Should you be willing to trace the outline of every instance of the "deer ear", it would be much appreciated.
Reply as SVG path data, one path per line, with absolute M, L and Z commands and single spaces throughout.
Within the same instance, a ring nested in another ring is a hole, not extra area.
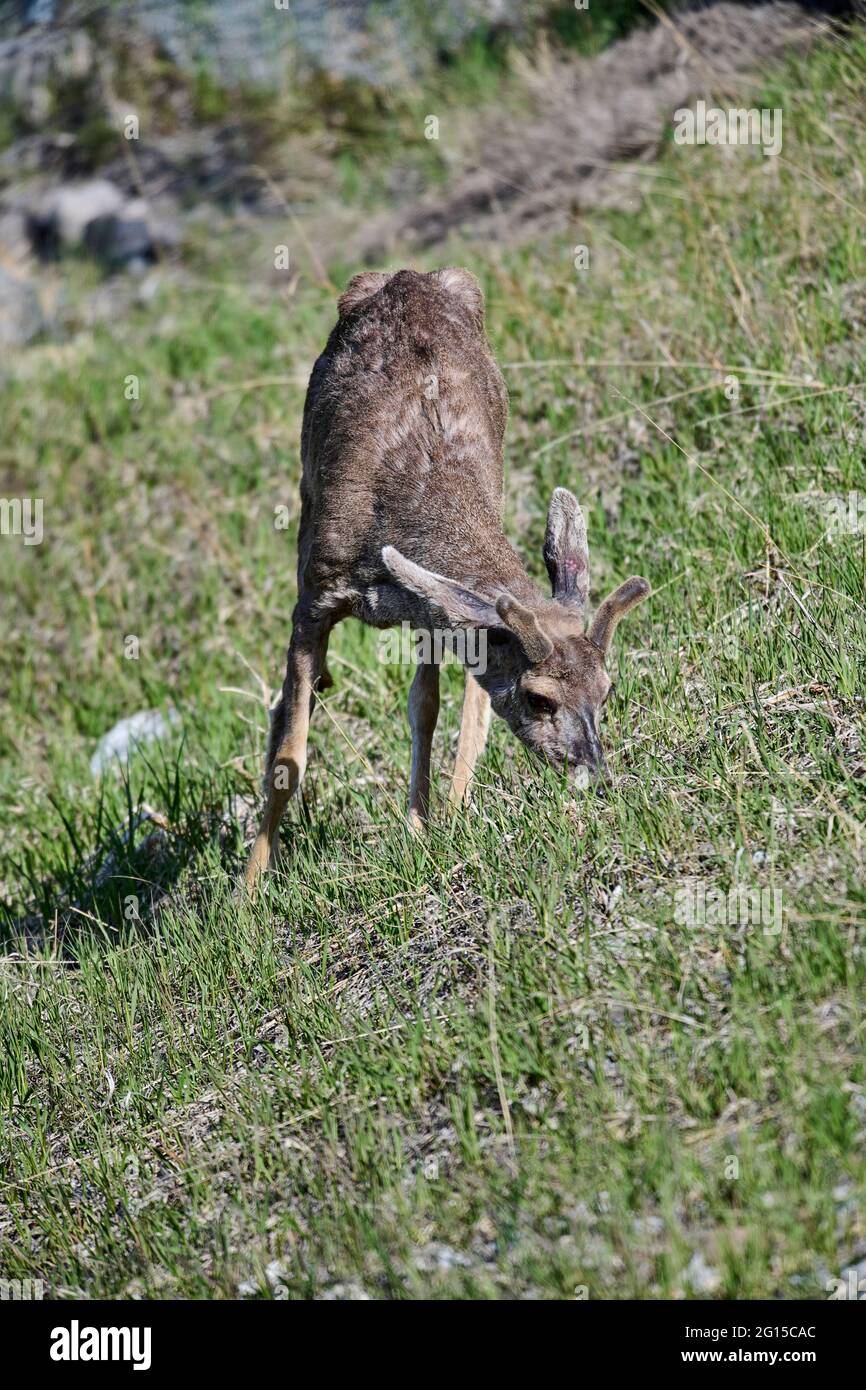
M 370 271 L 365 271 L 357 274 L 351 279 L 346 289 L 338 300 L 338 307 L 339 317 L 342 318 L 381 290 L 391 277 L 387 273 Z
M 471 590 L 410 561 L 393 547 L 387 546 L 382 549 L 382 559 L 388 570 L 401 586 L 418 595 L 442 611 L 448 625 L 490 629 L 515 641 L 531 665 L 543 660 L 553 651 L 553 642 L 542 630 L 535 614 L 507 592 L 500 595 L 494 604 Z
M 443 288 L 460 300 L 469 313 L 476 327 L 480 330 L 484 330 L 485 308 L 483 293 L 477 279 L 471 272 L 459 267 L 447 267 L 433 272 L 433 276 Z
M 553 493 L 549 508 L 543 553 L 555 601 L 582 611 L 586 604 L 589 591 L 589 560 L 585 518 L 576 497 L 565 488 L 556 488 Z
M 646 578 L 632 577 L 619 586 L 601 605 L 595 615 L 588 633 L 589 640 L 601 650 L 606 657 L 609 652 L 614 632 L 620 620 L 635 606 L 650 594 L 650 586 Z
M 392 576 L 405 588 L 421 597 L 441 610 L 448 624 L 476 627 L 500 627 L 500 620 L 493 604 L 471 590 L 410 561 L 392 546 L 385 546 L 381 552 L 383 561 Z

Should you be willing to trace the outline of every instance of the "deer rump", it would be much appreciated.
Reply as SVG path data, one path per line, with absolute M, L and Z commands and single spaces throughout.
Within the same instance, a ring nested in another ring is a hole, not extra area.
M 319 612 L 338 618 L 350 614 L 379 628 L 406 621 L 422 626 L 430 619 L 410 590 L 396 584 L 381 554 L 388 545 L 442 574 L 457 574 L 482 588 L 502 565 L 501 546 L 488 543 L 486 537 L 501 537 L 503 497 L 503 445 L 508 409 L 507 390 L 484 333 L 484 301 L 476 279 L 465 270 L 451 268 L 426 274 L 403 269 L 393 276 L 368 271 L 355 277 L 339 300 L 339 320 L 312 372 L 305 408 L 302 436 L 303 482 L 299 586 L 319 593 Z M 512 567 L 516 577 L 521 567 L 515 552 Z

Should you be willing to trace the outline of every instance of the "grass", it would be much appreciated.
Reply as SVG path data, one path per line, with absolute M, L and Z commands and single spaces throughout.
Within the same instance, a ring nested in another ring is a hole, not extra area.
M 815 1297 L 866 1242 L 863 820 L 864 530 L 828 532 L 828 500 L 866 492 L 861 340 L 864 316 L 862 88 L 866 48 L 855 38 L 792 64 L 757 103 L 785 110 L 785 149 L 776 163 L 751 150 L 670 148 L 658 165 L 638 168 L 639 209 L 586 216 L 570 239 L 521 249 L 450 245 L 423 264 L 468 263 L 484 281 L 491 337 L 510 384 L 507 524 L 539 577 L 545 505 L 555 484 L 573 485 L 588 510 L 595 600 L 629 572 L 647 574 L 655 593 L 619 631 L 606 733 L 616 784 L 605 800 L 572 804 L 555 778 L 536 777 L 500 726 L 492 736 L 472 814 L 451 823 L 441 809 L 426 843 L 407 839 L 401 813 L 407 776 L 406 671 L 378 662 L 375 634 L 344 623 L 332 643 L 335 684 L 315 716 L 306 795 L 286 819 L 283 866 L 259 908 L 238 901 L 234 885 L 264 748 L 263 686 L 277 687 L 293 601 L 299 428 L 305 377 L 334 317 L 333 290 L 311 274 L 274 290 L 271 230 L 210 250 L 206 263 L 115 322 L 29 352 L 2 383 L 2 493 L 44 498 L 44 543 L 3 536 L 3 864 L 6 952 L 0 963 L 0 1271 L 67 1296 Z M 121 716 L 171 702 L 180 716 L 171 736 L 96 783 L 87 765 L 97 739 Z M 782 917 L 696 921 L 679 911 L 687 887 L 778 892 Z M 459 681 L 448 671 L 438 745 L 441 793 L 456 734 Z M 573 240 L 590 246 L 590 272 L 572 269 Z

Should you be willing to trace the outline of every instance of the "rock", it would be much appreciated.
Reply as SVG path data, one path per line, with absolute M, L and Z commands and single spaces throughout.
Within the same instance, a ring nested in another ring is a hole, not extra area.
M 341 1282 L 330 1286 L 322 1292 L 319 1296 L 322 1301 L 371 1301 L 371 1296 L 358 1284 L 354 1282 Z
M 73 248 L 81 244 L 87 227 L 97 219 L 119 214 L 126 201 L 123 194 L 115 185 L 104 179 L 95 179 L 84 183 L 63 185 L 51 191 L 30 216 L 30 234 L 34 249 L 44 255 L 57 254 L 60 250 Z
M 30 210 L 27 225 L 33 250 L 45 257 L 55 256 L 62 251 L 82 247 L 110 270 L 125 267 L 143 269 L 157 261 L 158 248 L 175 249 L 183 239 L 182 225 L 173 208 L 160 204 L 156 212 L 141 198 L 127 199 L 116 184 L 103 178 L 82 183 L 60 185 L 46 195 Z
M 159 710 L 144 710 L 118 722 L 100 740 L 90 762 L 92 776 L 97 777 L 114 764 L 124 765 L 139 745 L 167 736 L 172 724 L 177 722 L 178 717 L 175 711 L 170 710 L 167 720 Z
M 145 268 L 156 260 L 156 251 L 146 216 L 136 216 L 128 210 L 135 205 L 130 205 L 120 214 L 112 213 L 94 218 L 85 229 L 83 243 L 86 249 L 110 269 L 129 268 Z
M 685 1280 L 695 1294 L 711 1294 L 717 1291 L 721 1283 L 721 1277 L 718 1271 L 707 1263 L 701 1252 L 697 1251 L 693 1255 L 685 1272 Z
M 444 1244 L 434 1242 L 415 1250 L 413 1262 L 418 1269 L 425 1272 L 442 1271 L 448 1271 L 457 1268 L 469 1268 L 472 1264 L 471 1257 Z
M 0 347 L 21 347 L 32 341 L 46 326 L 37 291 L 29 282 L 15 278 L 0 267 Z

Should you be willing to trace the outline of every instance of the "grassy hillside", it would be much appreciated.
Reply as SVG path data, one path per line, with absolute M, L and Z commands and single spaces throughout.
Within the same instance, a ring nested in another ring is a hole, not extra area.
M 255 910 L 234 895 L 243 836 L 261 771 L 267 694 L 279 685 L 293 602 L 299 425 L 307 374 L 333 320 L 335 294 L 355 265 L 316 270 L 294 224 L 285 229 L 302 276 L 274 274 L 274 228 L 203 247 L 183 282 L 131 303 L 124 318 L 29 352 L 0 388 L 3 495 L 44 498 L 44 543 L 3 536 L 2 849 L 7 953 L 0 962 L 0 1269 L 66 1294 L 564 1297 L 815 1296 L 866 1243 L 866 1071 L 863 1052 L 864 570 L 866 400 L 861 382 L 866 273 L 863 113 L 866 45 L 828 45 L 772 81 L 756 103 L 784 109 L 784 152 L 670 146 L 660 164 L 635 168 L 636 210 L 587 216 L 568 239 L 521 249 L 452 244 L 421 264 L 467 263 L 486 287 L 490 335 L 509 382 L 508 528 L 539 577 L 545 506 L 555 484 L 573 486 L 589 515 L 594 600 L 631 572 L 648 576 L 655 593 L 620 629 L 605 733 L 616 783 L 607 797 L 571 803 L 555 778 L 539 778 L 501 726 L 494 729 L 471 814 L 450 823 L 443 807 L 426 843 L 407 839 L 401 813 L 408 778 L 407 671 L 378 661 L 376 634 L 345 623 L 332 640 L 334 685 L 315 714 L 305 800 L 286 817 L 283 868 Z M 178 713 L 171 737 L 134 758 L 125 778 L 90 778 L 95 741 L 120 717 L 170 703 Z M 684 922 L 681 895 L 687 890 L 768 889 L 769 916 Z M 460 682 L 449 668 L 436 747 L 441 795 L 456 737 Z M 589 246 L 590 270 L 574 270 L 574 244 Z

